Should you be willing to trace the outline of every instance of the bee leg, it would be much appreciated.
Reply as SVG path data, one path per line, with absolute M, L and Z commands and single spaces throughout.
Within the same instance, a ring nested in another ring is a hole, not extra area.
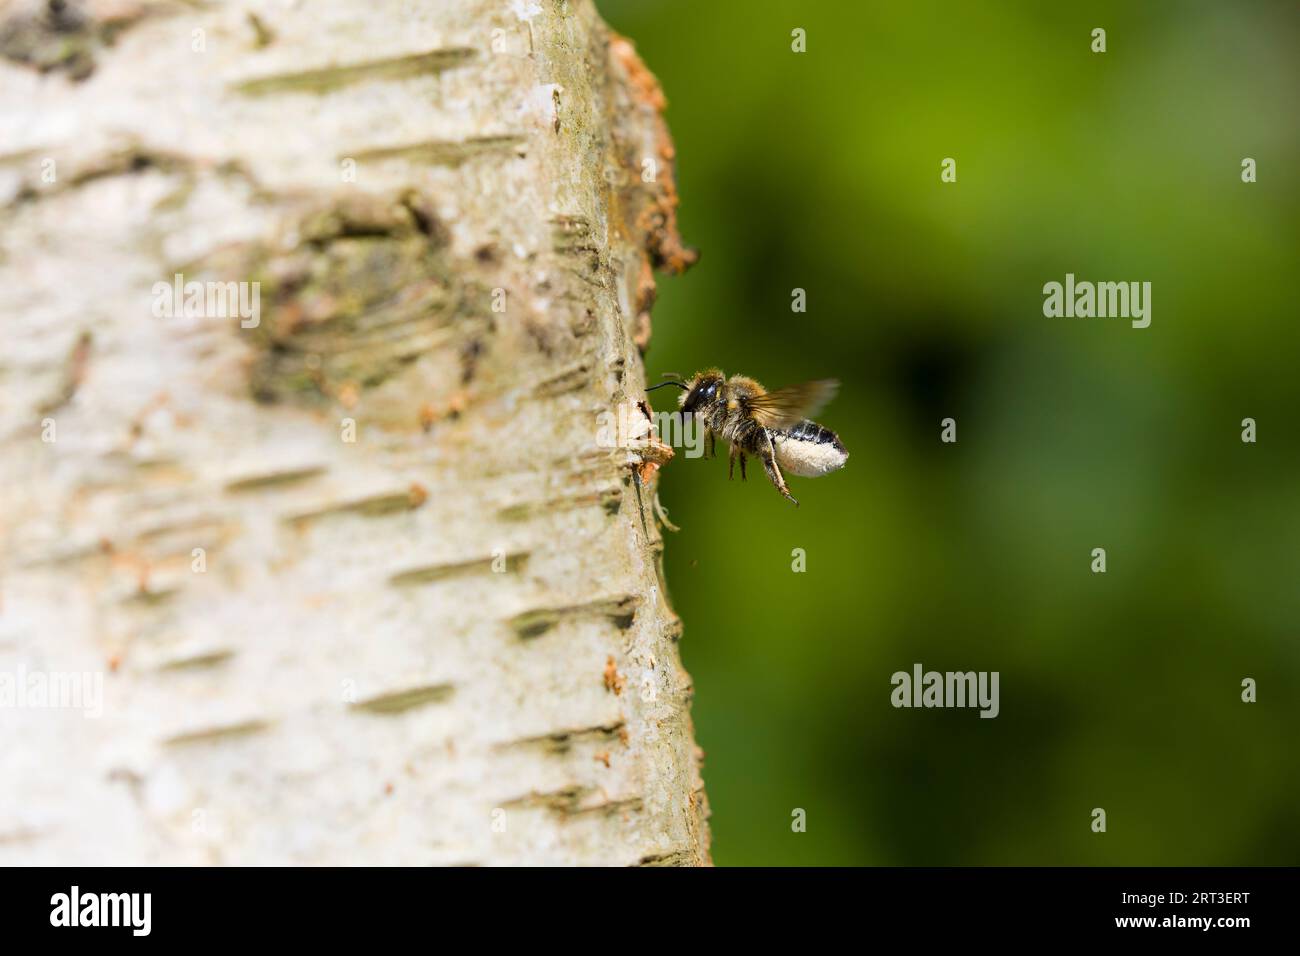
M 711 430 L 706 433 L 706 441 L 705 458 L 716 458 L 716 438 Z
M 790 493 L 775 459 L 775 453 L 770 434 L 764 433 L 766 448 L 759 451 L 769 478 L 780 493 L 797 507 L 799 503 Z
M 740 468 L 742 479 L 742 481 L 746 481 L 746 455 L 741 451 L 738 456 L 739 458 Z
M 734 470 L 737 454 L 737 449 L 735 445 L 731 445 L 729 452 L 729 468 L 728 475 L 729 481 L 734 479 Z
M 782 495 L 793 503 L 797 507 L 799 503 L 790 493 L 781 473 L 774 459 L 764 455 L 763 461 L 769 477 L 773 484 Z

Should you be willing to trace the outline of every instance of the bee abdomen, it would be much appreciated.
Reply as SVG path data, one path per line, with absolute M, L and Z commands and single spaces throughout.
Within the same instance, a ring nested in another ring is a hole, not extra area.
M 843 467 L 849 454 L 835 433 L 809 420 L 804 420 L 784 431 L 774 432 L 772 436 L 778 465 L 786 472 L 803 477 L 814 477 L 823 475 Z

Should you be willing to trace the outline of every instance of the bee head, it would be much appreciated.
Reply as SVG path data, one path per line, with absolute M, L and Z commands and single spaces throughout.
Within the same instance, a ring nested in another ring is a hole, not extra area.
M 681 410 L 686 414 L 692 414 L 702 410 L 717 400 L 721 393 L 725 381 L 723 375 L 718 370 L 711 370 L 697 374 L 689 383 L 680 398 Z
M 688 381 L 677 380 L 676 373 L 668 373 L 670 380 L 648 388 L 647 392 L 671 385 L 680 388 L 683 394 L 679 398 L 679 404 L 685 414 L 693 414 L 700 411 L 719 398 L 726 380 L 720 370 L 712 369 L 699 373 Z

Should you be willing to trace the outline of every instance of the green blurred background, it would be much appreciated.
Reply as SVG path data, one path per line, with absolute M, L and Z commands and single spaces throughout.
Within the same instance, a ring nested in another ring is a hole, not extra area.
M 678 155 L 682 234 L 703 256 L 685 277 L 660 281 L 649 374 L 718 365 L 776 386 L 814 377 L 840 377 L 842 394 L 820 417 L 852 452 L 846 470 L 815 481 L 792 478 L 797 511 L 752 467 L 749 483 L 727 483 L 726 460 L 674 460 L 663 473 L 662 500 L 681 531 L 667 540 L 670 596 L 686 624 L 681 653 L 697 685 L 693 712 L 705 762 L 717 864 L 1295 864 L 1300 861 L 1300 660 L 1300 475 L 1297 190 L 1300 9 L 1293 3 L 937 3 L 597 0 L 608 22 L 631 38 L 666 90 Z M 1000 671 L 1001 715 L 890 707 L 890 675 L 919 661 L 928 669 Z M 1046 319 L 1041 287 L 1070 273 L 1089 281 L 1152 281 L 1152 326 L 1140 331 L 1121 319 Z M 957 419 L 958 444 L 939 442 L 941 418 Z M 1108 573 L 1090 573 L 1092 548 L 1107 548 Z M 1258 444 L 1242 444 L 1240 421 L 1258 420 Z M 957 183 L 940 183 L 942 158 L 957 159 Z M 1242 158 L 1258 161 L 1258 183 L 1242 184 Z M 1106 28 L 1108 52 L 1092 54 L 1090 31 Z M 1242 678 L 1258 681 L 1258 703 L 1241 702 Z M 807 289 L 807 313 L 790 312 L 794 287 Z M 792 28 L 807 30 L 807 53 L 790 51 Z M 1107 833 L 1091 832 L 1093 807 L 1107 810 Z M 792 573 L 792 548 L 807 550 L 807 573 Z M 807 810 L 807 833 L 791 832 L 793 809 Z

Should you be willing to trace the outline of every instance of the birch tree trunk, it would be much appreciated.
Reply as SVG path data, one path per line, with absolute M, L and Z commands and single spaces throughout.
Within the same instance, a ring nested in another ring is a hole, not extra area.
M 675 646 L 681 630 L 662 587 L 654 459 L 598 441 L 600 412 L 637 407 L 656 266 L 680 271 L 693 257 L 676 240 L 672 162 L 656 81 L 585 0 L 315 0 L 197 4 L 172 0 L 21 0 L 0 4 L 0 534 L 0 864 L 707 864 L 707 812 L 689 714 L 690 684 Z

